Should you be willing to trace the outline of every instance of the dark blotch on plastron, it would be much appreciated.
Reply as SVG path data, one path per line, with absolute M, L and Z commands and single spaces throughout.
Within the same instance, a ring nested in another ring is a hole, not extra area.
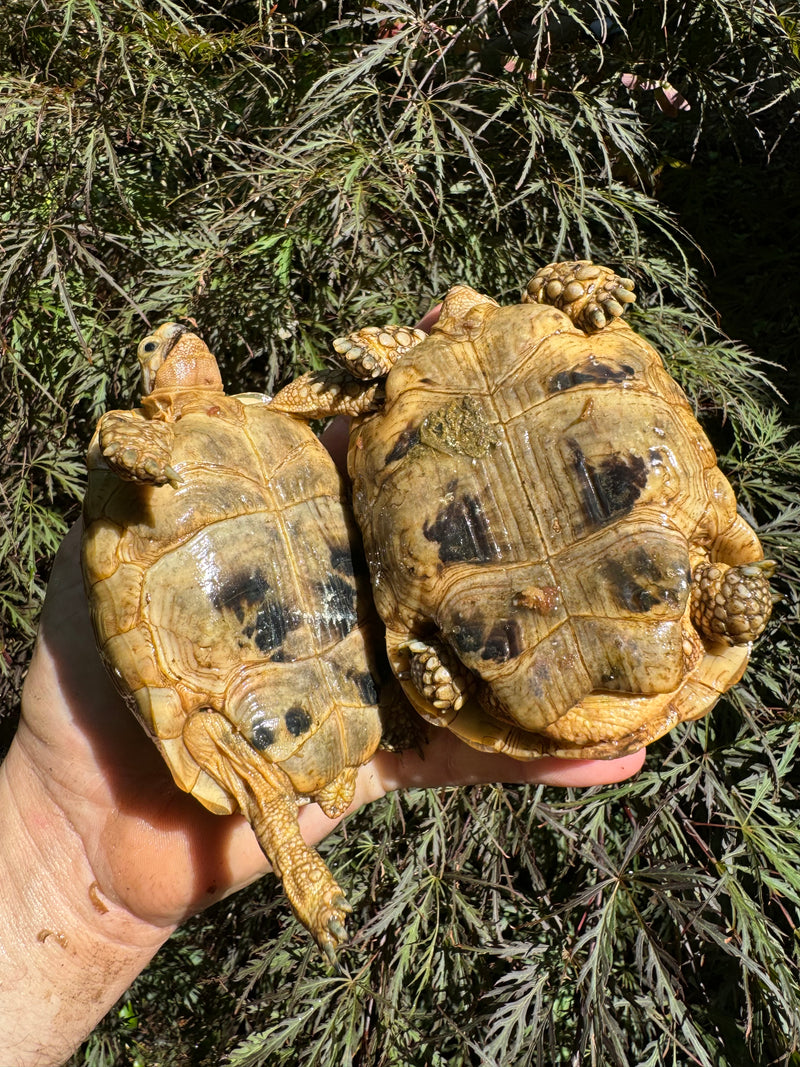
M 267 600 L 257 611 L 254 622 L 243 628 L 243 634 L 251 640 L 261 652 L 265 653 L 280 649 L 288 633 L 299 626 L 301 620 L 298 612 L 287 609 L 277 601 Z M 276 651 L 271 658 L 276 661 L 285 658 Z
M 399 435 L 392 448 L 386 455 L 384 461 L 387 464 L 394 462 L 404 457 L 419 441 L 419 426 L 415 427 L 409 426 Z
M 500 559 L 500 553 L 492 535 L 488 522 L 478 499 L 471 495 L 464 495 L 451 501 L 440 510 L 433 522 L 424 524 L 423 531 L 426 538 L 439 544 L 439 559 L 443 562 L 487 562 Z
M 285 712 L 284 719 L 287 729 L 292 736 L 298 737 L 308 731 L 313 721 L 311 715 L 304 709 L 301 706 L 297 705 L 292 707 Z
M 220 585 L 211 598 L 215 608 L 223 612 L 231 612 L 241 627 L 240 645 L 250 641 L 262 653 L 276 652 L 272 659 L 282 658 L 279 652 L 288 632 L 298 627 L 301 620 L 298 612 L 287 608 L 270 594 L 270 585 L 263 573 L 258 572 L 233 575 Z
M 352 677 L 365 704 L 377 704 L 379 697 L 378 685 L 375 680 L 369 672 L 360 672 Z
M 352 554 L 349 546 L 332 546 L 330 549 L 330 558 L 331 566 L 334 570 L 344 574 L 353 575 L 354 569 Z
M 324 582 L 314 583 L 314 597 L 317 608 L 315 617 L 317 629 L 321 636 L 332 633 L 343 639 L 357 625 L 358 619 L 356 607 L 356 590 L 353 583 L 333 573 Z
M 639 583 L 636 577 L 619 562 L 615 560 L 608 560 L 603 565 L 603 571 L 604 575 L 612 587 L 614 598 L 620 606 L 634 613 L 646 613 L 656 604 L 660 602 L 653 590 Z
M 368 569 L 362 543 L 354 530 L 352 544 L 345 546 L 332 546 L 330 550 L 331 569 L 349 577 L 355 577 L 359 580 L 368 578 Z
M 262 752 L 274 743 L 276 735 L 275 731 L 276 723 L 262 721 L 253 725 L 251 736 L 251 742 L 254 747 Z
M 678 563 L 666 568 L 662 566 L 642 548 L 637 548 L 626 556 L 624 561 L 611 559 L 604 562 L 603 573 L 612 590 L 613 597 L 621 607 L 635 613 L 646 613 L 658 604 L 666 604 L 677 610 L 683 610 L 688 593 L 690 578 L 688 567 Z
M 631 454 L 615 454 L 603 459 L 596 465 L 591 464 L 576 441 L 572 439 L 568 442 L 572 453 L 574 471 L 577 478 L 586 517 L 591 525 L 604 525 L 629 513 L 647 484 L 648 468 L 644 458 Z
M 454 649 L 460 656 L 467 655 L 477 652 L 484 645 L 485 622 L 479 618 L 467 619 L 459 615 L 445 636 Z
M 610 659 L 604 672 L 601 676 L 600 683 L 600 688 L 615 691 L 623 690 L 629 683 L 629 679 L 628 674 L 623 664 L 614 660 Z
M 232 575 L 213 592 L 212 603 L 217 610 L 231 610 L 239 622 L 243 622 L 248 613 L 249 609 L 263 602 L 270 588 L 269 584 L 266 578 L 259 570 L 254 573 L 244 572 Z
M 547 392 L 552 393 L 567 390 L 581 385 L 588 384 L 600 385 L 610 383 L 619 383 L 635 377 L 635 369 L 627 364 L 619 364 L 614 361 L 598 362 L 591 356 L 588 360 L 568 370 L 562 371 L 550 378 L 547 385 Z
M 518 657 L 523 650 L 520 627 L 514 619 L 498 621 L 488 635 L 481 654 L 481 659 L 502 662 Z

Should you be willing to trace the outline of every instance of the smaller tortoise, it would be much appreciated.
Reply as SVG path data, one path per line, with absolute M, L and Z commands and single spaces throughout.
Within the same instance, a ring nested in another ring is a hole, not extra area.
M 283 389 L 272 405 L 316 417 L 336 410 L 354 416 L 349 451 L 355 514 L 362 531 L 378 611 L 386 625 L 389 660 L 407 695 L 424 719 L 449 729 L 478 749 L 502 751 L 523 760 L 545 754 L 581 758 L 617 757 L 652 742 L 680 721 L 701 717 L 744 672 L 752 641 L 763 631 L 772 608 L 768 580 L 774 564 L 765 560 L 756 534 L 737 513 L 734 495 L 683 392 L 666 371 L 657 352 L 619 317 L 634 298 L 632 283 L 584 260 L 545 267 L 529 284 L 520 304 L 506 307 L 464 285 L 450 289 L 431 334 L 396 326 L 363 329 L 333 344 L 344 366 L 331 372 L 312 372 Z
M 169 322 L 138 346 L 145 394 L 138 410 L 109 412 L 101 418 L 88 452 L 89 481 L 84 507 L 83 572 L 99 649 L 126 700 L 159 748 L 178 785 L 215 813 L 241 811 L 251 824 L 296 913 L 331 960 L 345 933 L 346 898 L 317 852 L 304 843 L 298 826 L 297 803 L 313 798 L 331 818 L 342 813 L 353 799 L 357 768 L 371 757 L 381 737 L 372 631 L 374 616 L 365 569 L 360 577 L 351 546 L 360 544 L 339 473 L 306 423 L 271 409 L 267 398 L 256 394 L 225 396 L 216 361 L 199 337 Z

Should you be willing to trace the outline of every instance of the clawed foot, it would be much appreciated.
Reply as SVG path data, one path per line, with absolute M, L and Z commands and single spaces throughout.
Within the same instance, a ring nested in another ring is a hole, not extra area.
M 319 946 L 331 965 L 335 965 L 337 960 L 337 951 L 348 939 L 348 934 L 344 922 L 347 915 L 352 913 L 353 909 L 343 894 L 336 887 L 336 891 L 330 900 L 318 909 L 316 922 L 313 926 L 309 925 Z
M 412 682 L 415 689 L 424 699 L 427 707 L 418 708 L 425 718 L 438 725 L 446 725 L 461 708 L 472 689 L 472 677 L 456 656 L 444 643 L 438 641 L 427 643 L 416 639 L 410 641 L 399 650 L 408 653 L 408 672 L 403 674 Z
M 99 428 L 99 445 L 108 466 L 121 478 L 158 486 L 168 483 L 176 488 L 182 482 L 180 477 L 170 464 L 174 437 L 172 428 L 168 423 L 152 422 L 137 418 L 135 412 L 110 412 L 102 418 Z
M 527 289 L 522 298 L 523 303 L 541 303 L 554 306 L 569 316 L 573 323 L 587 332 L 596 332 L 624 313 L 628 304 L 635 302 L 634 285 L 633 281 L 619 277 L 607 268 L 593 264 L 588 259 L 551 264 L 541 269 L 528 284 Z
M 427 336 L 423 331 L 400 326 L 389 325 L 382 327 L 367 327 L 332 343 L 338 357 L 339 366 L 323 371 L 312 371 L 291 382 L 277 393 L 271 403 L 272 408 L 311 418 L 321 418 L 339 414 L 356 417 L 375 410 L 383 398 L 383 379 L 398 359 Z
M 395 325 L 388 325 L 381 327 L 366 327 L 343 338 L 338 338 L 332 344 L 340 358 L 342 365 L 354 376 L 361 379 L 371 379 L 387 374 L 399 358 L 426 338 L 425 332 L 419 329 Z

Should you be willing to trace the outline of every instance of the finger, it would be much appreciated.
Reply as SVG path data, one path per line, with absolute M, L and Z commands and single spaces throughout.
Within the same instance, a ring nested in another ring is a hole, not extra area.
M 417 328 L 421 329 L 427 333 L 430 332 L 431 327 L 438 321 L 442 305 L 441 302 L 429 310 L 417 324 Z
M 347 456 L 349 437 L 350 420 L 343 416 L 336 416 L 328 425 L 320 436 L 320 441 L 330 453 L 341 473 L 346 475 L 347 469 Z
M 413 751 L 398 753 L 378 752 L 369 764 L 360 769 L 354 801 L 346 814 L 397 789 L 488 784 L 541 784 L 565 787 L 587 787 L 621 782 L 639 772 L 645 760 L 645 748 L 615 760 L 574 760 L 546 757 L 529 761 L 518 761 L 506 756 L 479 752 L 442 730 L 442 736 L 427 746 L 422 755 Z M 332 831 L 341 819 L 328 819 L 315 803 L 300 810 L 301 829 L 307 842 L 315 844 Z
M 514 784 L 542 784 L 559 786 L 587 787 L 621 781 L 637 773 L 644 763 L 645 749 L 614 760 L 587 760 L 544 757 L 528 761 L 520 761 L 504 755 L 477 751 L 456 738 L 447 737 L 433 741 L 423 752 L 379 753 L 376 757 L 378 783 L 372 784 L 387 791 L 398 788 L 424 788 L 443 785 L 462 786 L 497 783 Z

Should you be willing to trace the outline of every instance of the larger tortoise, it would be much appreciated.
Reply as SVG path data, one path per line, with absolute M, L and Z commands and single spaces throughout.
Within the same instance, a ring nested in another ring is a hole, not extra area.
M 477 749 L 497 750 L 525 760 L 542 754 L 599 758 L 623 755 L 656 739 L 680 721 L 698 718 L 740 677 L 771 610 L 770 571 L 755 533 L 737 512 L 734 494 L 682 390 L 666 371 L 657 352 L 619 317 L 634 297 L 632 283 L 584 260 L 545 267 L 528 285 L 522 303 L 506 307 L 464 285 L 449 290 L 431 335 L 401 327 L 366 328 L 335 344 L 345 369 L 307 374 L 277 395 L 274 405 L 315 415 L 338 410 L 354 416 L 349 453 L 356 516 L 363 534 L 378 611 L 386 625 L 389 659 L 410 700 L 428 721 L 450 729 Z
M 297 803 L 313 798 L 331 818 L 341 813 L 353 799 L 357 768 L 371 757 L 381 737 L 371 625 L 375 620 L 365 570 L 360 581 L 352 552 L 359 539 L 338 471 L 306 423 L 273 410 L 261 395 L 225 396 L 216 361 L 199 337 L 169 322 L 141 342 L 138 352 L 145 382 L 141 409 L 105 413 L 90 446 L 82 561 L 93 623 L 101 652 L 129 704 L 160 749 L 178 785 L 215 813 L 243 812 L 282 882 L 294 911 L 331 958 L 345 934 L 346 897 L 317 853 L 304 843 L 298 826 Z

